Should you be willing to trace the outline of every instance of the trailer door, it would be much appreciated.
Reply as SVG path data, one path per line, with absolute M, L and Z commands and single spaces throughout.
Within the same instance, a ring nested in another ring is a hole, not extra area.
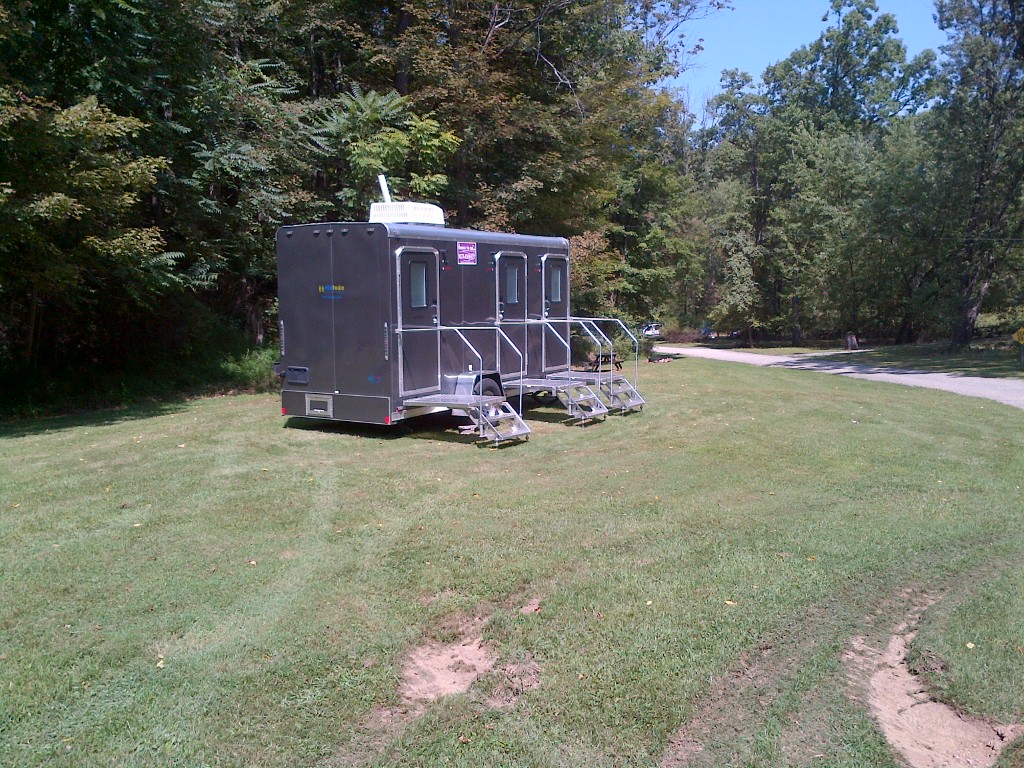
M 497 334 L 499 368 L 502 375 L 518 377 L 527 369 L 527 287 L 526 254 L 519 252 L 503 251 L 496 254 L 495 285 L 496 314 L 499 326 L 511 342 Z
M 543 362 L 543 370 L 547 372 L 567 369 L 569 358 L 569 309 L 568 258 L 565 254 L 557 254 L 547 253 L 541 259 L 541 265 L 543 292 L 543 318 L 545 322 L 542 348 Z
M 398 330 L 400 392 L 402 396 L 437 392 L 440 388 L 440 343 L 438 294 L 438 253 L 435 249 L 402 247 L 396 251 Z

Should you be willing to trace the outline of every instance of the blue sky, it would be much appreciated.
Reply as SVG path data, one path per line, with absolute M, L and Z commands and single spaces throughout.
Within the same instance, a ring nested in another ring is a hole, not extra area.
M 687 92 L 690 109 L 698 113 L 706 100 L 718 92 L 720 74 L 723 69 L 735 68 L 747 71 L 757 80 L 767 66 L 785 58 L 799 47 L 815 40 L 826 27 L 821 18 L 829 11 L 829 0 L 732 0 L 736 10 L 718 12 L 707 18 L 691 22 L 686 29 L 687 38 L 693 42 L 703 37 L 704 51 L 693 59 L 688 70 L 670 84 Z M 891 13 L 896 17 L 900 37 L 908 48 L 908 59 L 928 47 L 936 50 L 945 43 L 945 35 L 933 21 L 934 5 L 933 0 L 876 0 L 880 13 Z

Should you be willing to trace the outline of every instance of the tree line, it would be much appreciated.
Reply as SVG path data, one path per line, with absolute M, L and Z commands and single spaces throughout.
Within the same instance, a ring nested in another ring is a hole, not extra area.
M 831 0 L 825 33 L 755 78 L 746 72 L 724 72 L 722 93 L 699 111 L 663 84 L 685 66 L 703 14 L 727 10 L 726 0 L 409 0 L 87 0 L 79 2 L 29 1 L 0 6 L 0 373 L 6 381 L 37 381 L 195 358 L 230 331 L 257 343 L 273 342 L 275 323 L 274 229 L 286 222 L 364 219 L 378 173 L 386 173 L 397 197 L 440 202 L 456 226 L 570 236 L 574 254 L 574 299 L 578 310 L 794 337 L 854 332 L 911 341 L 923 335 L 968 342 L 980 312 L 1020 305 L 1024 180 L 1024 14 L 1013 0 L 938 0 L 935 13 L 949 45 L 908 60 L 894 20 L 871 0 Z

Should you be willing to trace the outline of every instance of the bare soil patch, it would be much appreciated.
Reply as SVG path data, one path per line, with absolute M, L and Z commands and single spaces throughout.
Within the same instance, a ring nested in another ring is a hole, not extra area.
M 457 639 L 448 643 L 432 641 L 413 649 L 404 662 L 402 669 L 402 683 L 399 690 L 403 704 L 412 706 L 421 705 L 447 695 L 466 692 L 477 678 L 492 669 L 496 662 L 496 655 L 481 639 L 482 620 L 478 619 L 465 626 Z
M 504 665 L 500 670 L 500 676 L 493 692 L 487 702 L 489 706 L 500 709 L 506 709 L 515 705 L 519 698 L 528 691 L 539 688 L 541 683 L 541 669 L 530 653 L 526 653 L 523 658 Z
M 542 598 L 539 596 L 535 596 L 528 601 L 519 609 L 520 613 L 524 614 L 539 613 L 542 609 Z
M 408 727 L 424 714 L 429 703 L 444 696 L 466 692 L 480 676 L 492 670 L 496 662 L 496 653 L 482 640 L 482 631 L 486 618 L 478 617 L 468 619 L 457 617 L 444 622 L 437 632 L 448 640 L 431 639 L 412 649 L 402 662 L 399 701 L 395 706 L 374 708 L 357 730 L 358 734 L 351 742 L 341 747 L 328 765 L 362 766 L 380 758 L 388 752 L 389 744 L 402 735 Z M 376 665 L 377 659 L 365 659 L 364 666 Z
M 907 663 L 907 647 L 916 635 L 915 629 L 927 608 L 936 601 L 924 595 L 914 606 L 906 620 L 897 626 L 882 647 L 874 647 L 865 637 L 855 637 L 844 657 L 857 696 L 866 703 L 891 746 L 900 753 L 912 768 L 987 768 L 995 764 L 1002 750 L 1024 732 L 1024 726 L 999 724 L 964 714 L 932 698 L 922 680 L 912 672 Z
M 373 710 L 358 729 L 360 736 L 339 750 L 330 765 L 362 766 L 387 753 L 389 743 L 400 737 L 408 727 L 424 714 L 429 703 L 445 696 L 467 692 L 480 677 L 496 671 L 497 680 L 485 705 L 497 709 L 512 708 L 523 694 L 540 686 L 541 669 L 530 653 L 495 670 L 497 659 L 496 652 L 481 638 L 486 616 L 473 618 L 451 617 L 433 630 L 433 638 L 412 649 L 402 662 L 398 704 Z M 530 613 L 540 611 L 540 597 L 528 603 Z M 374 666 L 377 659 L 364 659 L 364 666 Z

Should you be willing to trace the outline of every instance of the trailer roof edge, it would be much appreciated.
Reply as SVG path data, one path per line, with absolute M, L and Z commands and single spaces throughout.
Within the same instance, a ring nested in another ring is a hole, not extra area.
M 484 241 L 500 245 L 533 246 L 568 250 L 569 240 L 563 237 L 509 233 L 444 227 L 433 225 L 398 223 L 373 223 L 365 222 L 323 222 L 285 225 L 279 228 L 278 234 L 292 230 L 303 228 L 364 227 L 384 227 L 390 237 L 405 237 L 439 239 L 461 239 L 473 241 Z

